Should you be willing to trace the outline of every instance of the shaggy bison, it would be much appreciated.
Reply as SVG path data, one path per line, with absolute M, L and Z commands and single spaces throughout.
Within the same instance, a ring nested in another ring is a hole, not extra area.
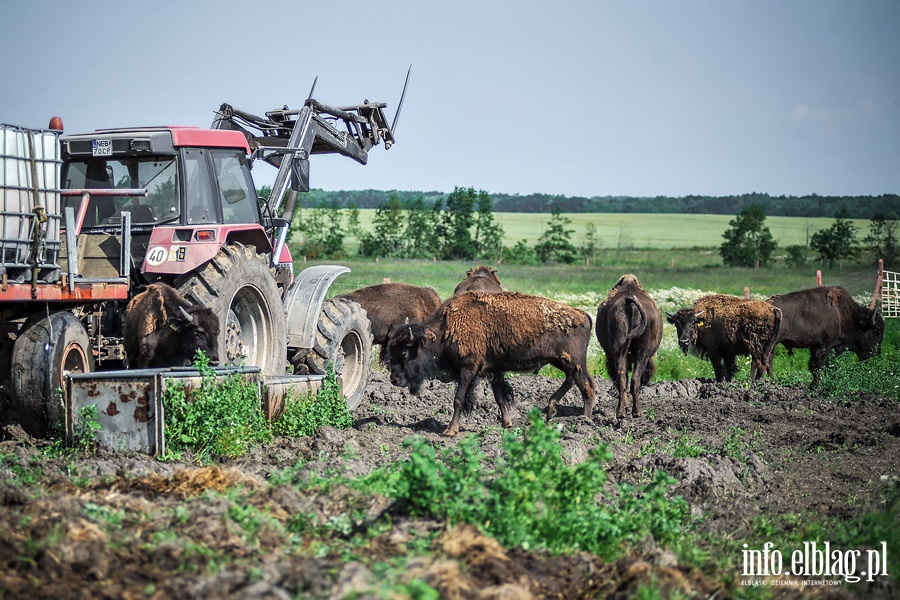
M 771 356 L 782 326 L 782 311 L 765 301 L 746 299 L 725 295 L 713 294 L 701 298 L 694 303 L 693 307 L 680 310 L 674 315 L 667 313 L 668 321 L 676 326 L 680 348 L 686 353 L 690 352 L 711 361 L 717 381 L 731 381 L 738 370 L 735 356 L 748 354 L 752 357 L 751 378 L 758 379 L 770 372 Z
M 470 291 L 497 292 L 504 291 L 502 287 L 496 270 L 487 266 L 479 266 L 474 269 L 469 269 L 466 273 L 466 278 L 456 286 L 452 295 L 458 295 Z
M 197 350 L 204 351 L 212 364 L 218 364 L 218 351 L 219 319 L 211 309 L 191 304 L 180 296 L 174 288 L 162 283 L 154 283 L 132 299 L 127 305 L 124 323 L 124 345 L 129 366 L 139 368 L 158 368 L 176 366 L 190 366 Z
M 784 316 L 784 323 L 777 341 L 790 351 L 796 348 L 807 348 L 811 350 L 808 366 L 813 378 L 812 386 L 818 386 L 821 370 L 826 365 L 830 351 L 840 354 L 849 349 L 861 360 L 867 359 L 876 351 L 883 339 L 885 325 L 883 317 L 875 310 L 871 310 L 858 304 L 845 289 L 839 286 L 822 286 L 770 297 L 767 301 L 780 309 Z
M 506 371 L 535 371 L 550 363 L 565 373 L 565 381 L 550 398 L 547 410 L 547 419 L 555 416 L 557 403 L 574 384 L 581 392 L 584 403 L 584 416 L 591 419 L 595 390 L 594 383 L 587 370 L 586 356 L 592 328 L 591 317 L 582 311 L 545 298 L 510 292 L 469 292 L 447 299 L 428 320 L 401 325 L 392 332 L 389 341 L 392 384 L 407 387 L 416 395 L 424 380 L 444 371 L 456 381 L 453 416 L 443 435 L 452 437 L 458 433 L 460 412 L 471 410 L 472 404 L 468 393 L 478 376 L 489 376 L 503 427 L 512 427 L 509 409 L 512 400 L 510 388 L 503 378 Z
M 632 273 L 621 277 L 598 308 L 596 323 L 596 336 L 606 356 L 607 373 L 617 387 L 619 398 L 616 415 L 621 420 L 626 414 L 627 392 L 626 387 L 629 370 L 631 374 L 632 417 L 639 417 L 641 413 L 639 394 L 641 385 L 650 381 L 656 369 L 653 358 L 660 345 L 662 334 L 662 316 L 654 301 L 642 288 L 637 278 Z
M 440 299 L 437 293 L 431 288 L 415 286 L 403 283 L 385 283 L 358 289 L 352 292 L 338 296 L 358 303 L 366 312 L 371 325 L 374 344 L 380 345 L 380 362 L 387 365 L 387 343 L 389 334 L 392 328 L 407 321 L 422 321 L 432 314 L 440 304 Z

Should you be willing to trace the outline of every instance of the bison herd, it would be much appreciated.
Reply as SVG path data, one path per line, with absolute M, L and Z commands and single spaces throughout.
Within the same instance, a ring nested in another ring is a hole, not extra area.
M 458 433 L 460 415 L 473 407 L 472 388 L 479 378 L 489 380 L 503 427 L 511 427 L 512 390 L 505 380 L 505 372 L 535 372 L 549 363 L 564 373 L 565 379 L 546 405 L 547 419 L 554 417 L 558 401 L 575 385 L 583 397 L 585 418 L 591 419 L 596 388 L 587 366 L 588 346 L 593 329 L 606 357 L 606 370 L 618 393 L 617 419 L 625 418 L 630 394 L 632 417 L 641 416 L 640 387 L 650 381 L 655 371 L 654 358 L 662 341 L 663 325 L 660 310 L 632 273 L 622 276 L 598 307 L 595 326 L 586 312 L 549 299 L 504 290 L 494 269 L 482 266 L 469 270 L 450 298 L 441 302 L 435 290 L 396 282 L 369 286 L 341 296 L 361 304 L 370 319 L 373 342 L 381 346 L 380 362 L 390 369 L 390 381 L 417 394 L 424 380 L 447 375 L 456 384 L 451 421 L 442 434 L 452 437 Z M 711 361 L 717 381 L 730 381 L 738 371 L 736 356 L 751 356 L 751 379 L 771 376 L 774 347 L 779 343 L 789 350 L 807 347 L 810 351 L 809 368 L 816 386 L 830 353 L 854 352 L 862 361 L 877 351 L 884 335 L 884 319 L 878 312 L 857 304 L 844 288 L 822 286 L 771 297 L 765 301 L 718 294 L 703 296 L 691 306 L 665 316 L 675 326 L 680 349 Z M 205 350 L 210 357 L 217 357 L 218 320 L 210 310 L 190 305 L 170 287 L 155 283 L 131 301 L 126 314 L 126 349 L 130 364 L 140 367 L 189 364 L 195 350 Z

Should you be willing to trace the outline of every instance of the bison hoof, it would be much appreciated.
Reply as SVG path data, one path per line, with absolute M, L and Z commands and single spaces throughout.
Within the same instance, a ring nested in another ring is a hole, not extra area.
M 442 433 L 441 435 L 445 437 L 455 437 L 458 433 L 458 427 L 447 427 Z

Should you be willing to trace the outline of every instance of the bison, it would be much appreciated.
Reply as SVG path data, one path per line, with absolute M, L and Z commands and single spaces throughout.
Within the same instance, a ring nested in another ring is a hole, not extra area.
M 691 352 L 703 358 L 709 358 L 714 368 L 716 382 L 731 381 L 737 372 L 736 355 L 751 355 L 751 379 L 758 379 L 770 372 L 771 356 L 782 326 L 783 317 L 781 311 L 773 305 L 761 300 L 745 299 L 733 296 L 714 294 L 699 298 L 692 307 L 680 310 L 673 315 L 667 312 L 667 320 L 676 326 L 680 348 L 686 353 Z
M 218 363 L 218 339 L 220 328 L 219 319 L 210 308 L 194 305 L 181 297 L 173 287 L 163 283 L 153 283 L 133 298 L 127 305 L 124 323 L 124 345 L 129 366 L 139 368 L 157 368 L 177 366 L 190 366 L 197 350 L 204 351 L 213 365 Z
M 619 420 L 625 418 L 627 397 L 626 387 L 629 370 L 631 374 L 632 417 L 639 417 L 641 413 L 639 394 L 641 385 L 650 381 L 657 368 L 653 358 L 659 348 L 662 336 L 662 316 L 655 302 L 643 289 L 638 279 L 631 273 L 621 277 L 598 308 L 596 323 L 597 338 L 606 356 L 607 373 L 617 387 L 619 398 L 616 415 Z
M 796 348 L 807 348 L 811 351 L 808 366 L 813 378 L 812 387 L 819 385 L 821 369 L 826 365 L 830 351 L 840 354 L 849 349 L 861 360 L 867 359 L 876 351 L 883 339 L 885 324 L 883 317 L 875 310 L 859 305 L 844 288 L 837 286 L 821 286 L 770 297 L 767 302 L 780 309 L 784 316 L 784 323 L 777 341 L 790 351 Z
M 424 380 L 441 372 L 448 374 L 456 381 L 453 416 L 442 435 L 453 436 L 459 432 L 459 414 L 471 410 L 473 404 L 468 393 L 478 376 L 488 376 L 500 413 L 500 421 L 506 429 L 512 426 L 509 410 L 513 396 L 504 377 L 505 371 L 535 371 L 550 363 L 565 373 L 565 381 L 550 398 L 547 410 L 548 420 L 555 415 L 557 403 L 575 384 L 581 392 L 584 403 L 584 417 L 591 419 L 596 386 L 586 367 L 587 348 L 592 332 L 591 318 L 585 312 L 545 298 L 510 292 L 467 292 L 448 299 L 425 321 L 401 325 L 392 332 L 389 341 L 392 384 L 407 387 L 416 395 Z
M 496 270 L 487 266 L 479 266 L 474 269 L 469 269 L 466 273 L 466 278 L 458 284 L 453 293 L 454 296 L 470 291 L 497 292 L 504 292 Z
M 431 288 L 415 286 L 403 283 L 385 283 L 358 289 L 352 292 L 338 296 L 358 303 L 366 312 L 371 325 L 374 344 L 380 345 L 380 359 L 383 364 L 387 364 L 387 343 L 389 334 L 392 328 L 407 321 L 422 321 L 432 314 L 440 304 L 440 299 L 437 293 Z

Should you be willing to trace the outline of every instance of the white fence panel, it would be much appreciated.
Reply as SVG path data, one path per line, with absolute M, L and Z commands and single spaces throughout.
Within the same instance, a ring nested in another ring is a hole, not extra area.
M 900 317 L 900 272 L 895 272 L 883 270 L 882 291 L 881 299 L 882 305 L 881 309 L 884 318 L 895 318 Z

